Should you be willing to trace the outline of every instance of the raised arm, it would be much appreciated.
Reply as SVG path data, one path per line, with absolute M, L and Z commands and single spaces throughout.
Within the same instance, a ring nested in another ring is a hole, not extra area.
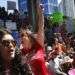
M 43 11 L 41 7 L 39 2 L 37 2 L 36 11 L 37 9 L 37 24 L 38 28 L 36 41 L 43 47 L 44 47 L 44 20 Z M 36 0 L 38 1 L 40 0 Z

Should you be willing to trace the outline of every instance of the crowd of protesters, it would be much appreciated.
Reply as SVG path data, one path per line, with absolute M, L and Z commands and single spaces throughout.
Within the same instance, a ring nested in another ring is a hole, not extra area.
M 6 11 L 5 7 L 1 7 L 0 5 L 0 21 L 2 21 L 4 25 L 2 26 L 6 27 L 6 22 L 9 20 L 13 21 L 11 22 L 16 22 L 17 29 L 18 31 L 21 24 L 22 24 L 22 20 L 27 21 L 25 22 L 27 22 L 28 19 L 26 18 L 28 18 L 27 15 L 26 11 L 25 13 L 24 11 L 24 15 L 26 15 L 27 16 L 24 16 L 23 15 L 23 20 L 21 14 L 20 13 L 17 9 L 15 9 L 11 12 Z
M 74 68 L 75 70 L 74 64 L 75 66 L 74 62 L 75 58 L 74 59 L 75 55 L 75 46 L 74 48 L 75 44 L 75 36 L 73 35 L 71 34 L 73 33 L 66 33 L 62 35 L 60 34 L 62 33 L 54 33 L 55 36 L 54 36 L 53 40 L 52 45 L 48 45 L 46 49 L 47 51 L 46 50 L 47 55 L 47 59 L 46 57 L 48 64 L 47 65 L 49 69 L 53 71 L 54 75 L 74 75 L 74 74 L 71 74 L 70 71 L 71 69 L 71 72 Z M 73 72 L 75 73 L 75 71 Z
M 3 20 L 9 20 L 16 21 L 14 20 L 18 17 L 19 18 L 18 16 L 20 15 L 17 9 L 13 9 L 15 10 L 11 13 L 8 13 L 5 9 L 5 7 L 0 7 L 0 19 Z

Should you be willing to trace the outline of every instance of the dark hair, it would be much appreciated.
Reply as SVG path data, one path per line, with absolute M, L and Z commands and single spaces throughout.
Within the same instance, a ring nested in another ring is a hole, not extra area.
M 12 33 L 8 30 L 4 28 L 0 28 L 0 41 L 1 41 L 4 35 L 6 34 L 10 34 Z

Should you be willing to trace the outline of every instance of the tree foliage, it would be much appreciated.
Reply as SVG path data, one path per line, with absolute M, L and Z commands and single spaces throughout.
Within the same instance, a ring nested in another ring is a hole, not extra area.
M 58 23 L 63 22 L 63 14 L 60 12 L 54 12 L 50 17 L 53 23 Z

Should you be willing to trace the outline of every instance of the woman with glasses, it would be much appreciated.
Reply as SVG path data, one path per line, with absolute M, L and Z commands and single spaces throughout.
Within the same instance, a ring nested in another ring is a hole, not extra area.
M 16 43 L 10 32 L 5 29 L 1 28 L 3 29 L 0 29 L 0 75 L 32 75 L 30 73 L 26 73 L 28 72 L 28 69 L 25 65 L 25 67 L 21 65 L 21 61 L 20 63 L 21 59 L 20 55 L 21 56 L 20 54 L 20 49 L 19 51 L 16 47 Z

